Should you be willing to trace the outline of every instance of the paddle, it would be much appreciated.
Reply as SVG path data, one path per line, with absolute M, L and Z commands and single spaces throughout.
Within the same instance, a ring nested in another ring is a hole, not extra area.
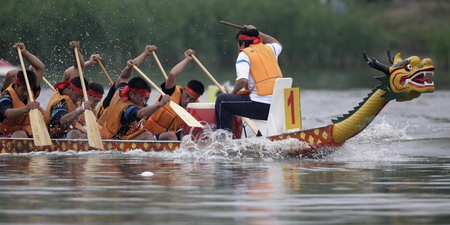
M 239 29 L 244 29 L 244 26 L 237 25 L 226 21 L 221 20 L 221 21 L 218 22 L 224 25 L 225 25 Z
M 101 69 L 103 73 L 107 78 L 109 82 L 109 85 L 113 85 L 114 83 L 113 81 L 107 72 L 102 63 L 100 59 L 97 59 L 98 64 Z
M 203 127 L 200 122 L 199 122 L 190 114 L 182 107 L 176 103 L 172 101 L 170 101 L 170 106 L 186 124 L 191 127 Z M 166 95 L 163 91 L 144 74 L 137 66 L 133 65 L 133 67 L 150 85 L 162 95 Z
M 54 92 L 58 91 L 53 87 L 55 86 L 51 85 L 51 83 L 44 77 L 43 76 L 43 81 L 47 84 L 45 85 L 49 86 L 53 91 Z
M 84 111 L 84 116 L 85 118 L 87 131 L 88 139 L 89 146 L 90 146 L 97 149 L 104 149 L 97 123 L 96 118 L 92 110 L 88 109 Z M 74 48 L 74 53 L 76 58 L 76 62 L 79 70 L 80 79 L 81 81 L 84 100 L 89 102 L 86 88 L 84 81 L 83 73 L 78 53 L 77 47 Z
M 159 60 L 157 56 L 155 51 L 153 51 L 152 54 L 157 64 L 163 75 L 166 81 L 168 78 L 168 77 Z
M 52 145 L 52 142 L 45 122 L 42 113 L 39 109 L 35 108 L 36 109 L 31 109 L 29 112 L 30 122 L 32 130 L 34 143 L 37 146 L 47 146 Z M 17 48 L 20 61 L 24 76 L 30 102 L 35 102 L 28 78 L 22 55 L 21 50 L 20 48 Z
M 222 85 L 220 85 L 217 81 L 209 72 L 197 58 L 196 58 L 194 54 L 190 55 L 198 65 L 204 72 L 212 81 L 218 88 L 222 93 L 227 93 L 227 92 Z M 248 118 L 244 117 L 242 117 L 242 118 L 249 126 L 257 136 L 262 136 L 261 132 L 259 130 L 254 122 Z

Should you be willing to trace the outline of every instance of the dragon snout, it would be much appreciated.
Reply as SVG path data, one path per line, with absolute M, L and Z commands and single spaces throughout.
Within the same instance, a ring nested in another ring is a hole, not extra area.
M 409 77 L 406 77 L 402 78 L 401 83 L 403 85 L 407 85 L 409 84 L 414 86 L 418 88 L 424 88 L 433 86 L 434 88 L 434 81 L 433 83 L 432 78 L 434 75 L 434 67 L 433 70 L 420 71 L 416 73 Z

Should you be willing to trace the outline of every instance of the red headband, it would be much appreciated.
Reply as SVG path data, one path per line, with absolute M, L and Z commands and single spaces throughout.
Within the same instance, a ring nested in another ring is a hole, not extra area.
M 71 82 L 72 78 L 69 78 L 71 79 L 61 82 L 60 82 L 54 85 L 55 89 L 59 90 L 63 90 L 69 86 L 69 84 L 71 88 L 80 94 L 84 94 L 83 93 L 82 89 L 78 87 Z
M 198 99 L 200 96 L 200 94 L 199 94 L 187 86 L 183 89 L 185 90 L 191 95 L 196 98 Z
M 103 97 L 103 94 L 93 91 L 95 90 L 89 89 L 88 94 L 94 97 L 101 98 Z
M 139 89 L 131 88 L 127 85 L 121 90 L 120 95 L 120 96 L 124 102 L 128 101 L 128 95 L 130 91 L 134 92 L 135 93 L 141 94 L 145 94 L 147 98 L 148 97 L 149 97 L 151 92 L 145 89 Z
M 253 40 L 253 44 L 257 44 L 262 43 L 262 37 L 260 36 L 257 37 L 251 36 L 240 34 L 238 39 L 243 41 L 248 40 Z

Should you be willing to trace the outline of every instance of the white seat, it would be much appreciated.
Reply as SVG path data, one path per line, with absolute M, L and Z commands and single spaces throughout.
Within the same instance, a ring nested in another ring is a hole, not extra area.
M 271 106 L 269 110 L 268 120 L 253 120 L 257 126 L 259 130 L 263 136 L 271 136 L 280 134 L 286 131 L 285 121 L 284 102 L 284 89 L 292 87 L 292 82 L 293 82 L 292 78 L 286 77 L 288 78 L 278 78 L 275 83 L 274 89 L 271 102 Z

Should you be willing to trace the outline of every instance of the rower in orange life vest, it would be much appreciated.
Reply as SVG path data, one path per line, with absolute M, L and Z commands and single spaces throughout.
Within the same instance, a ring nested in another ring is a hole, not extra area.
M 104 92 L 103 86 L 101 84 L 93 82 L 89 82 L 89 85 L 87 93 L 88 95 L 88 100 L 93 103 L 92 107 L 96 112 L 98 103 L 102 100 Z M 66 69 L 63 74 L 62 81 L 65 81 L 71 78 L 79 77 L 78 69 L 76 67 L 78 63 L 74 62 L 74 65 Z M 80 58 L 80 65 L 82 62 L 83 72 L 86 67 L 89 67 L 98 63 L 98 60 L 100 60 L 103 58 L 98 54 L 92 54 L 87 62 L 83 60 L 85 59 Z M 78 119 L 79 120 L 75 123 L 75 127 L 84 134 L 88 134 L 85 128 L 85 119 L 83 113 Z M 78 104 L 80 103 L 75 103 Z
M 111 100 L 117 91 L 119 89 L 123 88 L 128 82 L 131 76 L 132 70 L 133 70 L 131 66 L 129 65 L 134 65 L 138 66 L 144 61 L 147 56 L 151 55 L 153 51 L 157 49 L 155 45 L 147 45 L 142 53 L 138 56 L 132 60 L 128 60 L 127 64 L 120 75 L 114 83 L 110 88 L 105 98 L 100 104 L 96 110 L 95 114 L 99 119 L 104 112 L 109 106 Z M 99 121 L 100 123 L 103 121 Z
M 178 104 L 184 108 L 186 108 L 189 103 L 198 102 L 198 98 L 204 93 L 204 85 L 198 80 L 190 80 L 185 87 L 176 84 L 176 77 L 181 74 L 185 67 L 192 59 L 191 55 L 196 53 L 193 50 L 189 49 L 184 52 L 184 59 L 174 67 L 172 69 L 169 74 L 168 78 L 165 82 L 161 84 L 161 88 L 164 93 L 172 97 L 172 101 Z M 161 133 L 168 132 L 175 133 L 178 140 L 181 140 L 181 132 L 179 130 L 184 121 L 174 112 L 169 103 L 167 103 L 150 117 L 144 125 L 144 127 L 158 137 Z
M 29 115 L 28 114 L 31 109 L 39 108 L 39 102 L 29 102 L 27 88 L 25 83 L 25 79 L 23 71 L 18 71 L 14 80 L 14 83 L 4 90 L 0 97 L 0 136 L 18 138 L 24 138 L 31 137 L 32 134 Z M 35 86 L 36 81 L 36 77 L 33 72 L 28 70 L 27 75 L 30 85 L 31 86 Z
M 40 91 L 41 90 L 40 83 L 41 85 L 43 75 L 45 71 L 45 66 L 42 62 L 41 60 L 31 53 L 26 50 L 25 45 L 24 43 L 18 42 L 20 43 L 15 43 L 12 47 L 16 49 L 20 47 L 22 55 L 25 60 L 30 63 L 28 70 L 33 71 L 36 77 L 36 84 L 35 86 L 31 86 L 33 92 L 35 96 L 35 99 L 39 97 Z M 2 89 L 2 92 L 11 85 L 14 81 L 16 77 L 18 72 L 22 70 L 20 69 L 14 69 L 9 71 L 8 71 L 5 77 Z
M 150 106 L 147 105 L 151 90 L 149 85 L 141 77 L 134 77 L 122 88 L 117 91 L 111 100 L 109 107 L 104 112 L 100 118 L 100 128 L 102 139 L 143 140 L 153 140 L 154 138 L 153 134 L 144 129 L 140 120 L 151 115 L 171 99 L 168 95 L 164 96 L 160 102 Z
M 92 82 L 90 82 L 89 85 L 88 93 L 88 97 L 89 101 L 93 103 L 94 112 L 96 112 L 97 118 L 98 119 L 100 115 L 98 113 L 102 107 L 97 107 L 97 106 L 102 99 L 103 98 L 104 90 L 102 85 L 98 83 Z M 65 81 L 71 78 L 74 78 L 79 76 L 78 70 L 76 67 L 76 62 L 74 62 L 74 66 L 67 68 L 64 72 L 62 79 L 62 81 Z M 102 60 L 102 57 L 98 54 L 92 54 L 89 60 L 84 62 L 83 65 L 83 69 L 91 66 L 97 64 L 99 60 Z M 82 126 L 84 126 L 84 116 L 83 114 L 80 118 L 80 124 L 76 125 L 82 132 L 86 133 L 86 132 Z M 83 61 L 80 57 L 80 63 L 82 63 Z
M 54 88 L 58 91 L 53 93 L 45 111 L 44 116 L 45 121 L 49 129 L 50 136 L 53 138 L 62 138 L 75 139 L 84 138 L 85 135 L 73 126 L 79 117 L 87 109 L 92 109 L 92 102 L 83 100 L 83 95 L 81 81 L 80 77 L 76 77 L 65 81 L 57 83 Z M 70 42 L 70 47 L 73 51 L 76 46 L 79 50 L 79 43 L 75 41 Z M 84 64 L 81 53 L 77 51 L 78 54 L 82 65 Z M 84 79 L 85 86 L 89 88 L 89 83 Z M 81 102 L 80 106 L 76 107 L 78 102 Z M 81 68 L 74 67 L 78 69 L 83 69 Z
M 221 129 L 226 129 L 232 132 L 232 116 L 237 115 L 254 119 L 267 120 L 268 115 L 272 98 L 273 91 L 276 79 L 283 77 L 277 61 L 278 56 L 282 50 L 281 44 L 274 38 L 257 30 L 253 25 L 245 25 L 243 29 L 238 32 L 237 37 L 239 54 L 236 63 L 237 77 L 232 94 L 221 94 L 217 97 L 215 105 L 217 127 Z M 240 92 L 245 87 L 246 91 Z
M 150 140 L 155 139 L 154 135 L 146 130 L 141 125 L 143 120 L 152 114 L 163 105 L 171 99 L 170 96 L 165 96 L 161 102 L 150 106 L 146 104 L 150 94 L 150 88 L 146 82 L 142 79 L 137 77 L 129 80 L 133 70 L 132 67 L 134 65 L 138 66 L 145 58 L 153 53 L 157 48 L 153 45 L 147 45 L 143 53 L 134 59 L 128 61 L 127 66 L 123 69 L 122 73 L 116 81 L 111 87 L 107 95 L 101 104 L 97 112 L 100 116 L 98 121 L 102 137 L 105 139 L 131 139 Z M 176 138 L 174 134 L 166 132 L 158 136 L 159 140 L 170 140 Z

